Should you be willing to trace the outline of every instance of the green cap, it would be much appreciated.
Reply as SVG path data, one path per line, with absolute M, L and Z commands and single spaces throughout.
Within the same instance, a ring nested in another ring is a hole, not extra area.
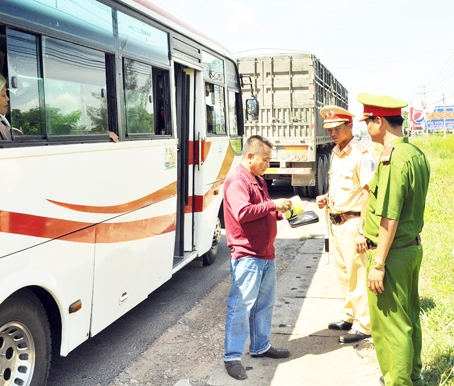
M 390 96 L 384 95 L 376 95 L 364 92 L 357 95 L 357 100 L 364 105 L 364 109 L 363 116 L 359 121 L 363 121 L 372 116 L 400 116 L 402 113 L 402 108 L 408 106 L 407 102 Z

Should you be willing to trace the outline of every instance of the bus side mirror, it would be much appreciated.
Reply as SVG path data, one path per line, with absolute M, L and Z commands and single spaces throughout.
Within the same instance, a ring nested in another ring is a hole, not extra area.
M 250 120 L 255 121 L 258 119 L 259 109 L 259 103 L 255 97 L 246 100 L 246 104 L 247 120 Z

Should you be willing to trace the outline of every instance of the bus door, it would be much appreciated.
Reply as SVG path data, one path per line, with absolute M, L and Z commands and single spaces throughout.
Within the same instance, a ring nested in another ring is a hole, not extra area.
M 196 70 L 177 63 L 174 64 L 175 74 L 176 108 L 177 136 L 179 141 L 177 165 L 178 171 L 177 196 L 177 222 L 175 248 L 175 257 L 174 266 L 184 259 L 185 255 L 191 254 L 193 250 L 194 240 L 194 215 L 192 202 L 194 185 L 194 172 L 192 159 L 194 152 L 194 124 L 195 82 Z

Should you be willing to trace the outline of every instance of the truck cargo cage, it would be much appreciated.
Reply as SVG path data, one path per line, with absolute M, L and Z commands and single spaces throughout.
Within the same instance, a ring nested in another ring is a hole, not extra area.
M 257 118 L 245 112 L 245 137 L 258 134 L 270 139 L 275 145 L 270 167 L 265 174 L 265 178 L 270 185 L 276 179 L 289 181 L 297 195 L 314 197 L 327 191 L 328 187 L 328 174 L 331 151 L 334 145 L 329 136 L 327 130 L 323 128 L 323 119 L 319 113 L 324 105 L 335 105 L 348 109 L 348 91 L 319 60 L 313 53 L 298 53 L 288 54 L 238 57 L 237 62 L 239 71 L 244 78 L 249 78 L 251 85 L 245 84 L 253 89 L 252 94 L 260 107 Z

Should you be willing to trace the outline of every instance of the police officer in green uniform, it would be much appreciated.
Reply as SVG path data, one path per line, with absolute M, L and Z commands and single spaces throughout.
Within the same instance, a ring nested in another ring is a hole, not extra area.
M 366 121 L 368 131 L 373 141 L 384 146 L 375 174 L 369 185 L 370 193 L 366 214 L 364 235 L 368 241 L 369 253 L 367 268 L 367 283 L 372 335 L 380 367 L 383 375 L 380 379 L 381 384 L 388 386 L 423 385 L 420 374 L 422 365 L 421 358 L 422 336 L 419 316 L 420 308 L 418 281 L 423 252 L 419 234 L 422 230 L 424 210 L 430 175 L 430 166 L 423 152 L 403 136 L 401 109 L 407 106 L 406 102 L 387 96 L 378 96 L 367 93 L 362 93 L 357 96 L 357 100 L 364 105 L 364 113 L 360 121 Z

